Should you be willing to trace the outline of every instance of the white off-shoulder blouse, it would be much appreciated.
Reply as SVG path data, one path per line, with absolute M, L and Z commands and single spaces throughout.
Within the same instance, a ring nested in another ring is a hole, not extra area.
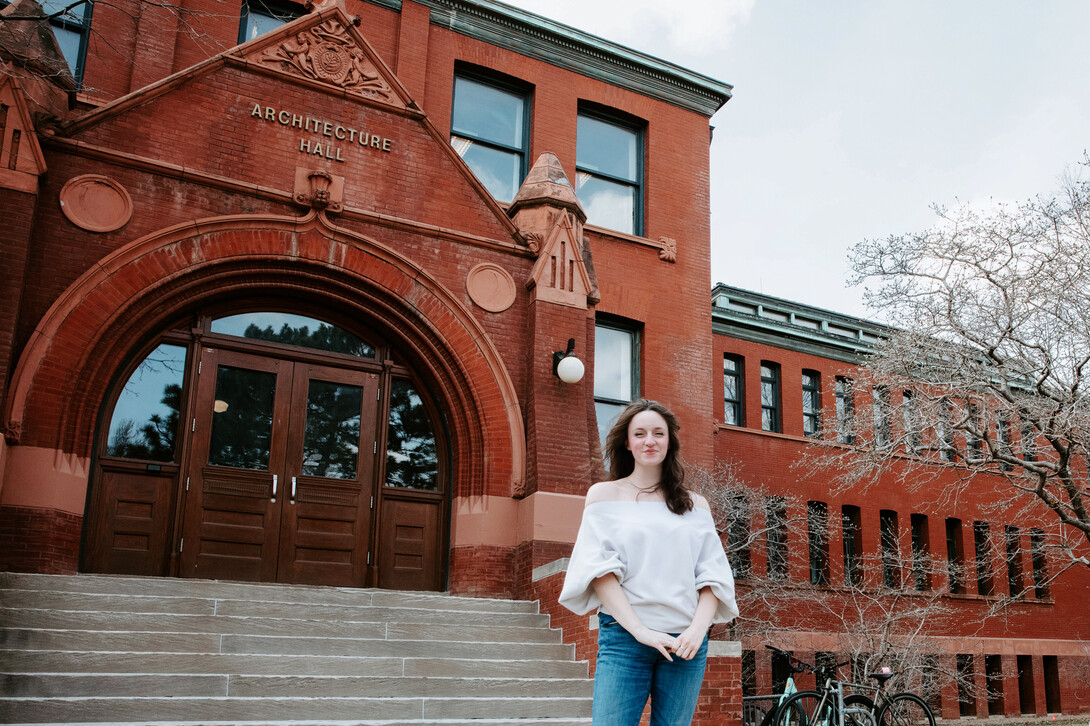
M 709 511 L 695 508 L 681 515 L 672 513 L 664 502 L 601 501 L 586 506 L 558 602 L 579 615 L 598 607 L 605 612 L 591 585 L 593 580 L 608 573 L 614 573 L 639 619 L 648 628 L 677 634 L 689 626 L 696 612 L 699 590 L 709 586 L 719 601 L 712 623 L 728 622 L 738 615 L 733 576 Z

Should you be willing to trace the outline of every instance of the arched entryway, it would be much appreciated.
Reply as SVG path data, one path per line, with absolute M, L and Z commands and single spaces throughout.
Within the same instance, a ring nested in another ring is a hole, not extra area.
M 41 472 L 35 491 L 73 490 L 73 471 L 88 471 L 81 567 L 119 571 L 135 566 L 154 573 L 442 589 L 445 585 L 450 497 L 511 496 L 520 487 L 524 452 L 522 417 L 511 381 L 488 335 L 466 307 L 420 267 L 385 246 L 331 225 L 323 214 L 304 218 L 240 217 L 211 220 L 155 233 L 119 249 L 77 281 L 46 315 L 21 356 L 8 399 L 8 417 L 27 453 L 54 450 L 55 469 Z M 132 375 L 164 344 L 183 351 L 178 388 L 179 450 L 167 462 L 108 452 L 116 403 Z M 266 468 L 251 468 L 217 448 L 216 401 L 225 401 L 219 385 L 246 392 L 250 374 L 272 386 Z M 356 458 L 356 471 L 307 468 L 307 420 L 313 383 L 315 397 L 360 399 L 359 450 L 371 446 L 373 459 Z M 298 340 L 264 340 L 214 329 L 219 319 L 257 313 L 296 314 L 332 326 L 374 348 L 374 357 L 300 345 Z M 389 480 L 393 460 L 391 423 L 399 398 L 418 400 L 436 442 L 436 488 L 401 486 Z M 426 560 L 416 581 L 393 580 L 384 574 L 413 559 Z M 234 542 L 218 559 L 193 553 L 202 537 L 212 547 Z M 222 537 L 211 524 L 236 533 L 249 527 L 261 537 Z M 133 520 L 152 517 L 157 526 L 125 529 Z M 237 502 L 247 495 L 261 525 Z M 302 542 L 306 557 L 281 557 L 285 548 L 298 550 Z M 126 491 L 149 486 L 155 493 L 139 498 Z M 414 527 L 427 533 L 410 553 Z M 214 497 L 233 497 L 235 511 Z M 339 536 L 368 546 L 333 542 Z
M 144 575 L 167 574 L 207 578 L 433 590 L 443 588 L 449 499 L 449 449 L 440 411 L 427 392 L 428 385 L 406 364 L 394 345 L 359 327 L 358 333 L 325 319 L 293 311 L 259 309 L 237 312 L 238 302 L 225 310 L 197 313 L 189 327 L 166 332 L 131 370 L 108 400 L 93 469 L 84 570 Z

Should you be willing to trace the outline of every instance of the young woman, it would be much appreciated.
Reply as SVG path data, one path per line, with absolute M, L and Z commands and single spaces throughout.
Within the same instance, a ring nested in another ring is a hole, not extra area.
M 705 498 L 684 488 L 685 473 L 679 455 L 678 422 L 673 413 L 656 401 L 640 400 L 624 409 L 606 439 L 611 480 L 594 484 L 588 492 L 583 516 L 559 601 L 579 615 L 598 607 L 599 632 L 593 703 L 593 726 L 636 726 L 647 701 L 651 699 L 651 726 L 681 726 L 691 723 L 705 669 L 708 630 L 713 623 L 728 622 L 738 615 L 732 574 Z

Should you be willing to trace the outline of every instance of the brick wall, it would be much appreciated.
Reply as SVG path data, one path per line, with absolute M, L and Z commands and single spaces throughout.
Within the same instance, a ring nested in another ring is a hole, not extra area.
M 78 557 L 83 518 L 69 513 L 22 507 L 5 506 L 0 508 L 0 571 L 14 571 L 53 574 L 74 574 L 78 568 Z

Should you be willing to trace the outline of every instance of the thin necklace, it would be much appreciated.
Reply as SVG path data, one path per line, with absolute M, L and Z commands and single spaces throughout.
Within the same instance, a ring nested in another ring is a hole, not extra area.
M 640 493 L 650 493 L 660 488 L 660 483 L 657 483 L 652 486 L 648 487 L 641 487 L 629 481 L 630 486 Z

